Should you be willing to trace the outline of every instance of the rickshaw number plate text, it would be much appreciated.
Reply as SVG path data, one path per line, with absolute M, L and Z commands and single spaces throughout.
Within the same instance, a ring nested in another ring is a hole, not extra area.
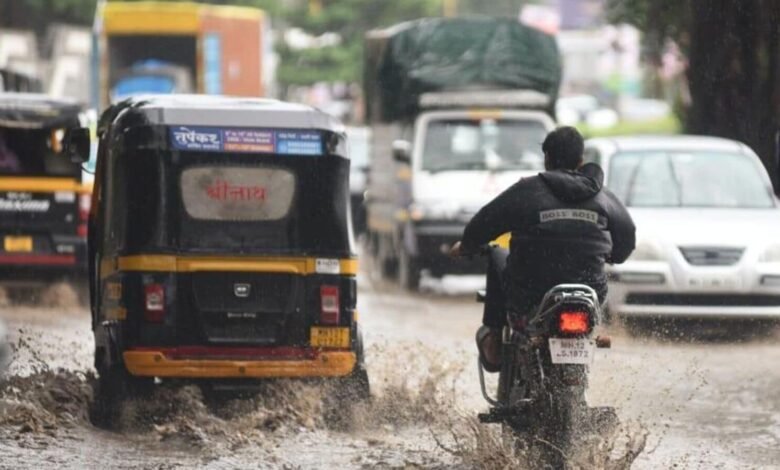
M 573 339 L 549 338 L 549 346 L 552 363 L 557 364 L 581 364 L 588 365 L 592 363 L 595 349 L 595 341 L 584 339 Z
M 350 344 L 350 333 L 349 328 L 343 327 L 311 327 L 310 342 L 312 347 L 331 348 L 349 348 Z
M 4 239 L 4 250 L 7 252 L 31 252 L 33 249 L 33 241 L 32 237 L 28 237 L 6 236 Z

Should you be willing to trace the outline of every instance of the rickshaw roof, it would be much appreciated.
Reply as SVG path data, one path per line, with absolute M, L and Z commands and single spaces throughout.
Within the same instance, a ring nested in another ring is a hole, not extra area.
M 83 111 L 83 107 L 78 101 L 70 99 L 53 97 L 45 94 L 33 93 L 0 92 L 0 127 L 27 129 L 44 129 L 79 125 L 79 114 Z
M 173 95 L 140 95 L 130 98 L 119 106 L 132 109 L 134 113 L 142 113 L 149 125 L 223 127 L 286 128 L 299 129 L 324 130 L 340 133 L 344 131 L 344 127 L 339 120 L 313 107 L 271 99 L 187 94 L 175 94 Z

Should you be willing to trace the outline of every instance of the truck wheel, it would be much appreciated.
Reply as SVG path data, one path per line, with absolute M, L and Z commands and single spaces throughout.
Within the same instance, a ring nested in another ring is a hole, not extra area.
M 378 253 L 377 260 L 382 278 L 385 279 L 394 279 L 398 271 L 398 261 L 393 255 L 392 241 L 386 236 L 379 235 L 378 240 Z
M 398 267 L 400 284 L 404 289 L 415 292 L 415 291 L 419 290 L 421 275 L 421 270 L 417 258 L 409 254 L 407 250 L 402 249 L 400 254 Z

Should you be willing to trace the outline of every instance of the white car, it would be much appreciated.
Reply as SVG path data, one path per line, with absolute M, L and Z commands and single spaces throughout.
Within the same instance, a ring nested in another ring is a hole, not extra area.
M 600 164 L 606 173 L 606 184 L 627 206 L 637 226 L 637 247 L 627 262 L 610 268 L 610 293 L 607 307 L 612 315 L 623 318 L 652 317 L 780 319 L 780 201 L 774 196 L 767 172 L 754 152 L 742 143 L 718 138 L 685 136 L 593 138 L 586 143 L 586 160 Z

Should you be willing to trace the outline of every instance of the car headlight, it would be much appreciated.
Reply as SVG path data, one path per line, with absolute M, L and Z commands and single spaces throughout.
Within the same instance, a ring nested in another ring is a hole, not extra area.
M 764 252 L 759 259 L 760 262 L 780 262 L 780 244 L 768 247 Z
M 645 240 L 637 243 L 636 246 L 629 259 L 631 261 L 661 261 L 664 259 L 661 248 L 656 244 Z

